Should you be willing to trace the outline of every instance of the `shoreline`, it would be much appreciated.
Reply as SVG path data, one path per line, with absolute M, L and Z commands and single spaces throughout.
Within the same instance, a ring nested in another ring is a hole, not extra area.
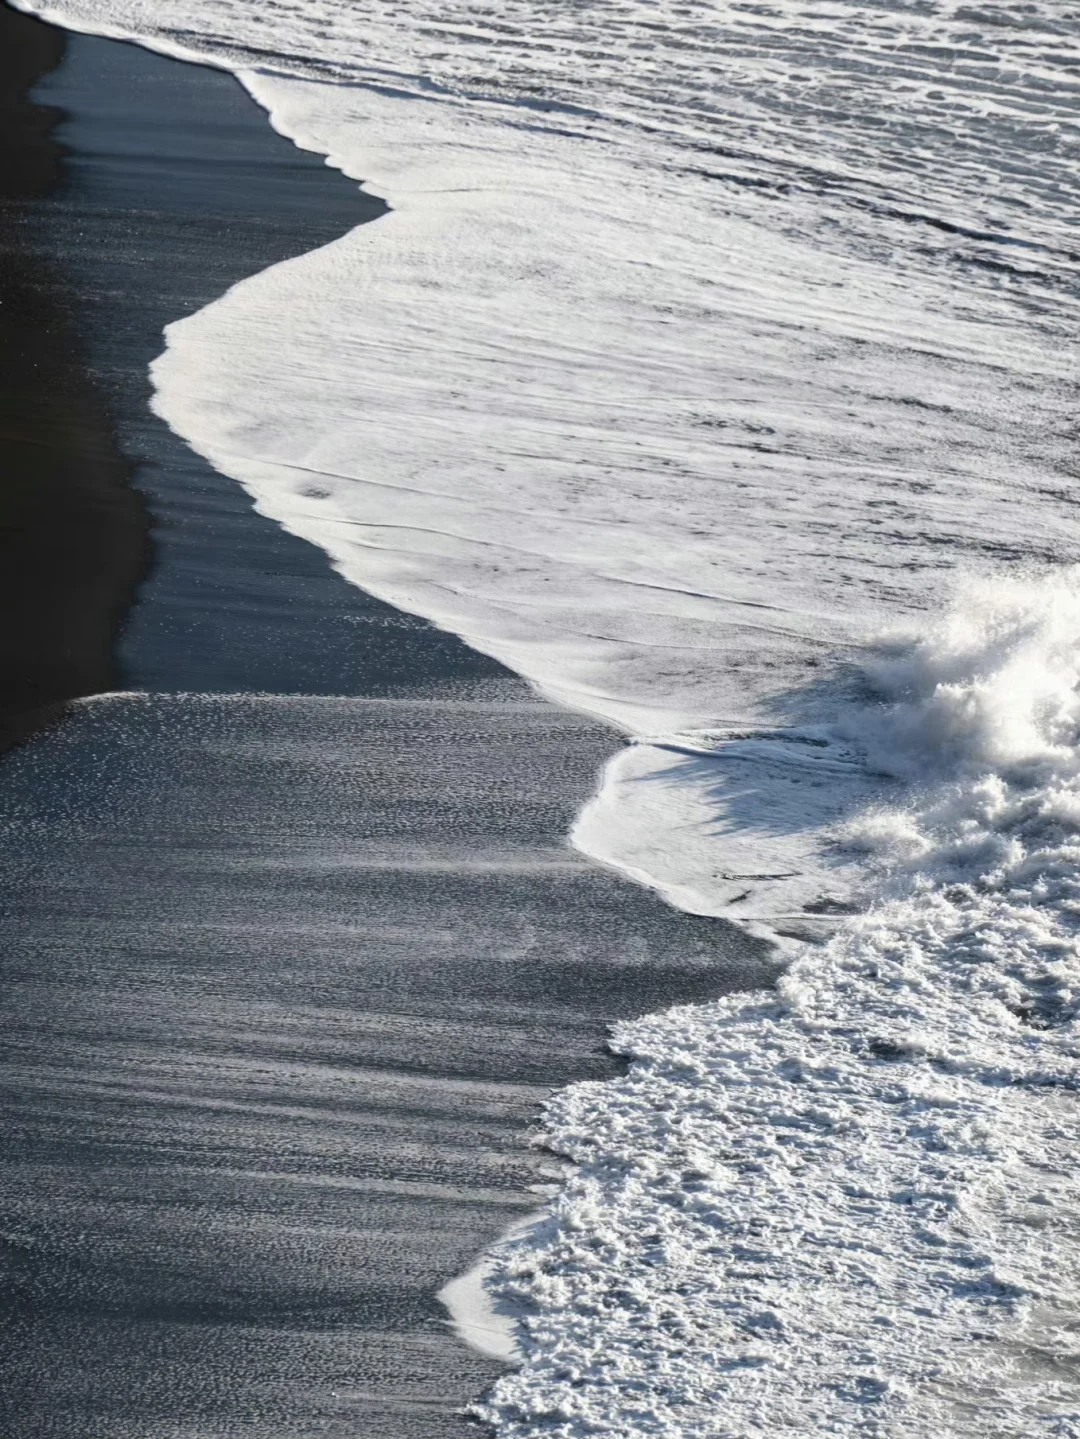
M 437 690 L 444 673 L 472 683 L 524 684 L 450 635 L 368 596 L 337 576 L 322 553 L 257 513 L 240 487 L 211 467 L 150 410 L 150 362 L 163 350 L 163 326 L 210 303 L 241 279 L 330 241 L 385 212 L 384 204 L 272 131 L 265 117 L 231 73 L 160 56 L 130 42 L 73 34 L 68 46 L 78 63 L 37 88 L 38 98 L 76 117 L 60 131 L 69 148 L 66 189 L 53 203 L 39 206 L 27 229 L 37 249 L 59 256 L 79 293 L 82 340 L 111 403 L 136 480 L 152 511 L 156 561 L 119 643 L 118 658 L 126 686 L 151 690 L 334 694 Z
M 64 110 L 69 183 L 35 214 L 33 249 L 62 263 L 76 292 L 81 333 L 155 517 L 158 560 L 123 639 L 126 692 L 74 704 L 68 721 L 5 759 L 0 885 L 7 896 L 1 981 L 8 1021 L 0 1084 L 5 1098 L 0 1212 L 13 1241 L 0 1257 L 21 1303 L 1 1364 L 4 1436 L 86 1439 L 92 1413 L 104 1439 L 138 1439 L 178 1423 L 246 1439 L 378 1433 L 381 1439 L 465 1439 L 464 1410 L 501 1371 L 457 1340 L 437 1298 L 516 1219 L 535 1211 L 550 1161 L 527 1146 L 529 1126 L 550 1090 L 621 1071 L 604 1042 L 610 1022 L 764 980 L 767 950 L 724 923 L 684 914 L 567 848 L 566 834 L 618 739 L 605 725 L 541 701 L 523 681 L 445 632 L 370 598 L 335 574 L 321 551 L 286 534 L 148 413 L 146 367 L 165 321 L 203 304 L 239 275 L 318 239 L 370 201 L 341 176 L 281 138 L 231 76 L 107 39 L 70 36 L 67 63 L 38 94 Z
M 426 5 L 281 7 L 234 0 L 225 25 L 193 0 L 24 0 L 167 48 L 175 43 L 239 68 L 280 134 L 392 204 L 376 229 L 259 272 L 194 314 L 207 295 L 216 246 L 229 264 L 270 230 L 282 246 L 345 200 L 308 165 L 261 146 L 233 88 L 110 48 L 78 44 L 45 98 L 78 117 L 68 132 L 72 189 L 39 213 L 88 310 L 99 376 L 115 375 L 137 442 L 157 467 L 172 561 L 138 612 L 131 647 L 143 692 L 74 704 L 72 719 L 6 761 L 0 787 L 4 1011 L 0 1293 L 17 1295 L 0 1396 L 22 1404 L 15 1439 L 463 1439 L 461 1412 L 496 1363 L 461 1350 L 437 1297 L 489 1347 L 518 1305 L 521 1363 L 466 1409 L 505 1439 L 538 1430 L 970 1434 L 973 1415 L 1003 1438 L 1071 1424 L 1077 1393 L 1069 1280 L 1079 1205 L 1069 1093 L 1077 1087 L 1080 600 L 1072 503 L 1072 52 L 1080 57 L 1080 23 L 1028 6 L 1016 27 L 869 3 L 824 14 L 810 28 L 733 12 L 719 34 L 673 16 L 522 14 L 449 30 Z M 353 611 L 345 591 L 146 423 L 144 360 L 114 352 L 132 316 L 184 314 L 152 368 L 155 413 L 360 587 L 443 625 L 529 677 L 540 695 L 594 709 L 599 729 L 393 611 Z M 836 931 L 797 951 L 771 993 L 748 938 L 700 914 Z M 555 1168 L 525 1147 L 538 1105 L 544 1154 L 570 1160 L 545 1220 L 494 1252 L 488 1246 L 554 1188 Z M 618 877 L 637 876 L 700 917 L 673 913 Z

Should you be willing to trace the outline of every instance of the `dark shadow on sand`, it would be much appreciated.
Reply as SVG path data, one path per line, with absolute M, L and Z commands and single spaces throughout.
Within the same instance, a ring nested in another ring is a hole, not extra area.
M 147 521 L 144 505 L 131 484 L 132 466 L 120 452 L 106 401 L 90 373 L 72 316 L 74 300 L 60 268 L 25 244 L 27 215 L 62 183 L 65 154 L 54 133 L 60 114 L 26 99 L 29 87 L 62 62 L 66 44 L 61 32 L 0 5 L 0 497 L 0 749 L 24 737 L 57 712 L 66 699 L 112 688 L 119 679 L 113 644 L 148 560 Z

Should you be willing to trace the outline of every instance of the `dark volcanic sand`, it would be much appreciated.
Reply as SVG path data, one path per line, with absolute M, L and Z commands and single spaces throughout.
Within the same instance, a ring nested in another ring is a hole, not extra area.
M 5 1439 L 445 1439 L 470 1432 L 458 1412 L 498 1370 L 457 1343 L 434 1294 L 508 1224 L 536 1205 L 545 1159 L 527 1147 L 527 1126 L 550 1087 L 615 1072 L 601 1045 L 610 1019 L 715 993 L 763 974 L 764 951 L 726 925 L 681 915 L 566 849 L 563 836 L 616 740 L 606 729 L 542 703 L 491 661 L 344 585 L 317 552 L 254 514 L 237 487 L 209 471 L 146 412 L 146 366 L 161 326 L 276 258 L 312 247 L 372 212 L 353 186 L 278 138 L 230 78 L 110 42 L 73 37 L 47 98 L 71 112 L 64 186 L 35 205 L 31 259 L 60 269 L 74 297 L 70 319 L 155 515 L 157 565 L 124 644 L 130 683 L 159 693 L 98 698 L 0 763 L 0 1004 L 0 1434 Z
M 63 155 L 53 132 L 56 116 L 24 99 L 27 86 L 60 62 L 66 41 L 62 33 L 0 7 L 0 614 L 0 749 L 34 729 L 63 699 L 109 687 L 116 680 L 113 639 L 147 560 L 146 519 L 142 502 L 130 485 L 130 466 L 119 452 L 100 389 L 87 372 L 79 337 L 71 321 L 73 296 L 60 267 L 48 256 L 33 254 L 25 242 L 25 216 L 61 180 Z

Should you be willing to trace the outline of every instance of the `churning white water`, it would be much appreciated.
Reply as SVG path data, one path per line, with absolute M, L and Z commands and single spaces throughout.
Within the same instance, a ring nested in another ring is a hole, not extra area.
M 321 250 L 266 271 L 171 330 L 154 374 L 158 412 L 273 518 L 322 547 L 351 581 L 460 634 L 561 701 L 611 719 L 633 742 L 615 757 L 573 835 L 578 846 L 692 909 L 763 926 L 792 943 L 793 962 L 777 993 L 660 1015 L 623 1028 L 616 1041 L 636 1061 L 623 1081 L 571 1088 L 550 1107 L 549 1141 L 579 1161 L 549 1219 L 504 1246 L 495 1283 L 522 1309 L 524 1362 L 484 1402 L 502 1435 L 1080 1435 L 1076 1319 L 1068 1281 L 1080 1257 L 1075 1184 L 1080 813 L 1080 513 L 1076 501 L 1080 141 L 1080 18 L 1063 0 L 975 5 L 952 0 L 530 5 L 328 0 L 66 0 L 31 6 L 51 18 L 233 68 L 278 129 L 388 199 L 392 213 Z

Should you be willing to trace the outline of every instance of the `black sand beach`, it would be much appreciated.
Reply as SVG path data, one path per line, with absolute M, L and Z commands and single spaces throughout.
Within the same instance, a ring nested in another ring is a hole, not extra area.
M 766 953 L 727 925 L 682 915 L 568 850 L 563 837 L 617 739 L 603 727 L 540 702 L 515 678 L 451 638 L 346 586 L 319 553 L 255 514 L 237 486 L 210 471 L 147 412 L 146 362 L 160 349 L 160 327 L 276 259 L 311 248 L 379 211 L 348 182 L 279 138 L 231 78 L 108 41 L 69 36 L 65 59 L 38 96 L 67 113 L 61 139 L 4 234 L 4 250 L 59 285 L 85 403 L 68 430 L 107 461 L 115 524 L 85 549 L 109 574 L 108 634 L 145 562 L 141 492 L 152 515 L 154 562 L 113 662 L 68 692 L 115 685 L 149 692 L 96 698 L 0 762 L 3 1025 L 0 1058 L 0 1433 L 7 1439 L 289 1439 L 322 1436 L 434 1439 L 470 1432 L 459 1412 L 498 1370 L 455 1339 L 435 1294 L 504 1228 L 534 1207 L 551 1161 L 527 1145 L 529 1123 L 551 1087 L 617 1071 L 602 1042 L 610 1020 L 719 992 L 762 975 Z M 45 553 L 67 513 L 55 498 L 21 523 Z M 0 11 L 21 45 L 59 45 L 49 29 Z M 4 436 L 4 489 L 34 473 Z M 40 403 L 60 388 L 42 367 Z M 64 494 L 78 504 L 83 465 Z

